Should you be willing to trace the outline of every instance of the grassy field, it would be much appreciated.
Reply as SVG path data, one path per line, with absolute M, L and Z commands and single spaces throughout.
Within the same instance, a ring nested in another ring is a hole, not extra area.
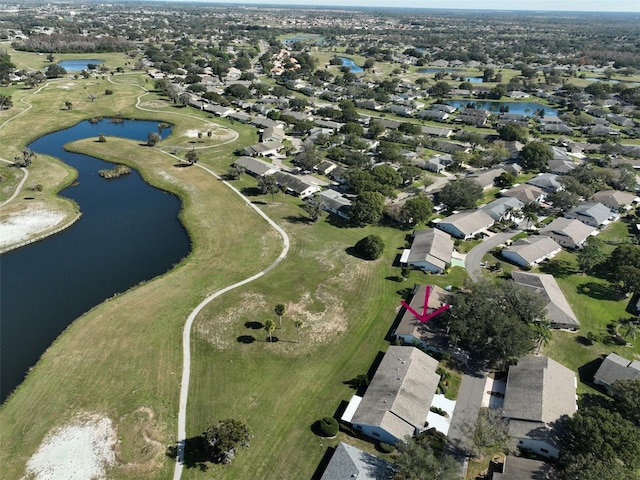
M 238 141 L 221 146 L 201 145 L 199 165 L 182 169 L 159 149 L 175 150 L 180 158 L 193 139 L 185 132 L 208 128 L 212 120 L 197 110 L 173 108 L 152 94 L 144 97 L 141 105 L 161 112 L 143 112 L 131 107 L 142 90 L 132 85 L 116 85 L 101 79 L 71 81 L 64 79 L 31 96 L 32 111 L 7 123 L 3 131 L 4 148 L 16 151 L 40 135 L 90 117 L 116 115 L 173 122 L 174 135 L 153 150 L 123 139 L 109 138 L 104 144 L 88 138 L 67 147 L 138 168 L 147 181 L 180 195 L 183 201 L 182 219 L 193 240 L 193 253 L 172 271 L 105 302 L 75 321 L 45 354 L 22 385 L 0 409 L 3 478 L 21 478 L 25 464 L 48 432 L 84 412 L 104 414 L 113 420 L 119 437 L 118 463 L 109 478 L 167 478 L 175 462 L 165 456 L 165 449 L 175 441 L 181 359 L 181 329 L 188 312 L 207 294 L 256 272 L 274 260 L 281 248 L 279 236 L 224 185 L 198 166 L 207 166 L 220 173 L 226 171 L 235 148 L 255 141 L 255 129 L 215 121 L 238 132 Z M 345 382 L 369 370 L 379 351 L 386 349 L 385 338 L 399 307 L 397 268 L 391 267 L 406 233 L 390 227 L 350 228 L 326 218 L 316 224 L 306 223 L 299 200 L 278 194 L 274 200 L 255 194 L 254 181 L 245 176 L 236 184 L 289 232 L 293 245 L 288 259 L 265 277 L 210 304 L 196 321 L 193 338 L 194 359 L 188 418 L 188 435 L 197 435 L 216 420 L 231 416 L 244 420 L 253 432 L 252 448 L 239 454 L 232 467 L 213 467 L 214 472 L 227 478 L 310 478 L 328 446 L 338 442 L 319 439 L 310 427 L 320 417 L 333 414 L 354 393 Z M 43 183 L 42 202 L 48 202 L 75 174 L 56 160 L 42 157 L 30 170 L 34 182 Z M 380 234 L 388 245 L 384 258 L 370 263 L 353 257 L 347 249 L 370 232 Z M 275 318 L 273 306 L 283 302 L 287 308 L 282 327 L 274 332 L 279 342 L 265 343 L 266 331 L 253 329 L 268 317 Z M 85 86 L 99 91 L 109 86 L 115 94 L 88 101 Z M 114 81 L 145 85 L 143 76 L 115 76 Z M 186 471 L 185 478 L 210 477 L 195 467 Z M 292 319 L 305 321 L 298 338 Z M 72 111 L 60 109 L 66 98 L 73 103 Z

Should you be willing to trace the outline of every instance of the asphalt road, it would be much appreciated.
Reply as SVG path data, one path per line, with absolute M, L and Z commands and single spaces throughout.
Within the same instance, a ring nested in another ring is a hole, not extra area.
M 516 235 L 518 232 L 514 230 L 510 230 L 510 231 L 499 233 L 485 240 L 470 250 L 467 254 L 465 261 L 465 268 L 470 278 L 474 281 L 478 281 L 481 277 L 481 268 L 480 264 L 483 256 L 494 248 Z

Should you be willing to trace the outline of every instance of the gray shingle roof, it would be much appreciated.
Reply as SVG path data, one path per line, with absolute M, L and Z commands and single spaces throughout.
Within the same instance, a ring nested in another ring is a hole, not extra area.
M 518 364 L 509 368 L 503 408 L 503 416 L 511 419 L 532 422 L 540 422 L 548 425 L 558 420 L 565 415 L 571 416 L 576 410 L 576 377 L 573 371 L 553 360 L 547 357 L 524 357 L 519 360 Z
M 594 379 L 605 385 L 610 386 L 617 380 L 640 380 L 640 361 L 636 360 L 630 361 L 614 353 L 610 353 L 602 363 L 594 375 Z
M 235 160 L 234 164 L 243 168 L 247 171 L 255 175 L 260 176 L 268 174 L 273 174 L 279 169 L 274 165 L 256 158 L 245 156 L 241 156 Z
M 576 219 L 570 219 L 562 217 L 558 217 L 545 227 L 540 230 L 540 234 L 545 235 L 555 234 L 558 235 L 568 237 L 576 244 L 580 244 L 595 231 L 594 227 L 587 225 Z
M 454 246 L 454 242 L 448 234 L 436 229 L 431 228 L 429 229 L 419 230 L 415 232 L 407 263 L 411 263 L 427 261 L 437 266 L 442 269 L 446 268 L 447 264 L 451 263 L 451 258 Z
M 522 184 L 511 188 L 502 194 L 505 196 L 516 198 L 524 204 L 528 204 L 532 202 L 536 201 L 544 194 L 543 190 L 533 185 Z
M 543 236 L 533 236 L 531 237 L 523 238 L 519 239 L 510 246 L 503 250 L 503 255 L 508 258 L 510 253 L 517 255 L 529 265 L 542 259 L 561 249 L 561 246 L 549 237 Z
M 394 468 L 392 464 L 382 459 L 343 442 L 340 442 L 332 456 L 320 480 L 342 480 L 356 478 L 359 480 L 390 480 L 393 476 L 394 472 Z
M 604 191 L 600 191 L 593 195 L 594 200 L 603 204 L 612 209 L 616 210 L 621 207 L 632 203 L 637 200 L 638 197 L 632 193 L 614 190 L 606 190 Z
M 580 324 L 554 277 L 549 274 L 540 274 L 514 271 L 511 275 L 515 282 L 521 285 L 534 290 L 542 297 L 546 304 L 545 308 L 546 312 L 546 316 L 553 326 L 564 328 L 578 328 Z
M 470 235 L 474 233 L 490 226 L 494 223 L 493 219 L 485 212 L 481 210 L 469 210 L 454 214 L 449 216 L 441 220 L 437 225 L 443 225 L 450 224 L 466 235 Z
M 495 472 L 493 475 L 493 480 L 546 480 L 551 478 L 550 473 L 552 469 L 550 465 L 541 461 L 519 457 L 511 456 L 506 456 L 504 462 L 503 473 Z
M 518 199 L 513 197 L 501 197 L 485 205 L 480 209 L 484 211 L 495 220 L 498 221 L 504 216 L 508 209 L 519 210 L 525 205 Z
M 566 218 L 575 218 L 585 222 L 591 221 L 598 225 L 602 224 L 612 216 L 611 210 L 601 203 L 595 202 L 585 202 L 569 210 L 565 215 Z
M 416 428 L 422 428 L 432 402 L 440 377 L 435 371 L 439 365 L 437 361 L 415 347 L 397 346 L 390 346 L 378 368 L 351 421 L 355 424 L 376 425 L 380 426 L 400 440 L 407 435 L 413 435 Z

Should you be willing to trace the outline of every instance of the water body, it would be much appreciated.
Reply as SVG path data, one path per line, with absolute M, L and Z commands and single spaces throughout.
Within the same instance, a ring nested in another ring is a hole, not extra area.
M 474 83 L 483 83 L 483 78 L 481 77 L 465 77 L 465 79 L 463 79 L 467 82 Z
M 586 80 L 603 82 L 614 84 L 621 83 L 629 84 L 631 86 L 640 85 L 640 82 L 631 81 L 625 80 L 621 81 L 612 79 L 608 80 L 606 78 L 586 77 Z
M 99 170 L 114 167 L 109 163 L 89 156 L 66 152 L 61 147 L 68 142 L 89 137 L 97 137 L 100 133 L 142 141 L 153 131 L 158 131 L 157 122 L 129 121 L 116 123 L 105 120 L 95 125 L 85 121 L 73 127 L 44 136 L 28 146 L 35 152 L 57 157 L 78 171 L 77 185 L 66 188 L 60 194 L 75 201 L 83 214 L 73 226 L 44 240 L 0 256 L 2 276 L 0 287 L 0 401 L 4 401 L 9 393 L 22 382 L 25 374 L 63 330 L 82 314 L 116 293 L 123 292 L 142 281 L 150 279 L 167 271 L 190 252 L 190 240 L 178 217 L 181 206 L 178 197 L 147 185 L 136 171 L 116 179 L 106 180 L 97 175 Z M 165 129 L 161 135 L 165 137 L 171 132 Z
M 538 110 L 542 108 L 544 111 L 545 116 L 558 116 L 558 111 L 551 107 L 534 102 L 493 101 L 469 99 L 470 100 L 450 100 L 442 102 L 460 109 L 464 109 L 469 103 L 473 103 L 477 109 L 484 109 L 496 114 L 500 113 L 500 107 L 509 107 L 509 113 L 521 114 L 531 116 Z
M 450 68 L 442 68 L 430 67 L 428 68 L 423 68 L 418 70 L 418 73 L 426 74 L 445 73 L 460 73 L 464 70 L 460 69 Z
M 354 60 L 344 57 L 340 57 L 340 58 L 342 62 L 343 66 L 347 66 L 350 67 L 350 71 L 354 73 L 361 73 L 365 70 L 359 66 L 355 64 Z
M 78 72 L 83 70 L 87 70 L 89 64 L 98 65 L 103 64 L 105 60 L 91 59 L 73 59 L 69 60 L 63 60 L 57 63 L 62 67 L 68 72 Z

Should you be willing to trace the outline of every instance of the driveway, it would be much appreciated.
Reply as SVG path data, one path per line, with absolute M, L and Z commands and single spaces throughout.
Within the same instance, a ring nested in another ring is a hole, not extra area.
M 512 230 L 500 233 L 499 233 L 485 240 L 470 250 L 467 254 L 465 261 L 465 267 L 470 278 L 474 281 L 478 281 L 481 277 L 481 268 L 480 264 L 484 255 L 499 245 L 505 242 L 517 234 L 518 230 Z

